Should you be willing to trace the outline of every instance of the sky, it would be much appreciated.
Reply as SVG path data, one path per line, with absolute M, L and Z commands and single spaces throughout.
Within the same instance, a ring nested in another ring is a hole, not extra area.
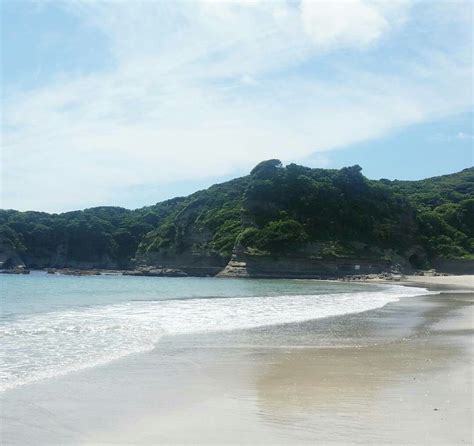
M 249 172 L 259 161 L 274 158 L 314 167 L 337 168 L 358 163 L 368 178 L 417 179 L 454 172 L 473 165 L 473 3 L 469 0 L 370 0 L 206 1 L 97 1 L 93 0 L 41 1 L 1 0 L 1 208 L 58 212 L 103 205 L 114 205 L 135 208 L 194 191 Z

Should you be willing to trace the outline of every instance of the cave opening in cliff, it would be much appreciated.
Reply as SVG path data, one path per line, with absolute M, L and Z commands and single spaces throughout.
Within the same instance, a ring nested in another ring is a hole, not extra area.
M 423 265 L 423 260 L 419 255 L 415 253 L 410 256 L 409 259 L 408 258 L 410 264 L 413 269 L 421 269 Z

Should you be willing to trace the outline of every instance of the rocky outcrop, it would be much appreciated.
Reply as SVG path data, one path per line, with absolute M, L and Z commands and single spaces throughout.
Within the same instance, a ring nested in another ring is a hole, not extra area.
M 316 259 L 301 257 L 289 256 L 281 257 L 259 256 L 240 254 L 233 257 L 228 264 L 219 274 L 220 277 L 243 277 L 266 278 L 317 278 L 321 279 L 330 278 L 336 278 L 364 274 L 378 274 L 391 271 L 392 266 L 392 262 L 380 260 L 342 259 Z
M 171 252 L 161 252 L 157 253 L 149 253 L 146 255 L 137 255 L 132 264 L 135 270 L 139 270 L 145 267 L 150 267 L 160 269 L 174 269 L 179 270 L 191 276 L 203 277 L 208 276 L 216 276 L 226 265 L 228 260 L 220 256 L 212 254 L 207 255 L 201 254 L 194 254 L 187 252 L 179 254 Z
M 457 275 L 470 274 L 474 274 L 474 260 L 466 259 L 447 260 L 443 259 L 436 259 L 432 263 L 437 272 Z
M 122 275 L 135 276 L 162 277 L 185 277 L 189 275 L 179 269 L 167 268 L 143 267 L 138 269 L 130 271 L 124 271 Z
M 244 261 L 240 261 L 235 258 L 232 258 L 223 270 L 218 273 L 218 277 L 227 277 L 246 278 L 250 277 L 249 273 L 247 269 L 247 263 Z
M 48 274 L 59 274 L 63 275 L 80 276 L 88 276 L 101 275 L 101 271 L 97 270 L 78 269 L 62 268 L 48 268 L 47 271 Z
M 26 274 L 30 274 L 30 270 L 27 269 L 23 267 L 14 267 L 16 268 L 6 269 L 0 270 L 0 273 L 3 274 L 22 274 L 20 275 Z

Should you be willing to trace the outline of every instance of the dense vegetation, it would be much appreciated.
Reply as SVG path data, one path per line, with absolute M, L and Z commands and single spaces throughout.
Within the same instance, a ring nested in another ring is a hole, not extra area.
M 355 251 L 369 247 L 406 249 L 416 241 L 415 213 L 404 195 L 393 193 L 391 188 L 382 183 L 367 180 L 362 174 L 359 166 L 346 167 L 340 170 L 313 169 L 291 164 L 283 169 L 278 159 L 259 164 L 252 172 L 250 184 L 244 197 L 243 209 L 255 223 L 243 233 L 242 240 L 245 245 L 272 252 L 291 249 L 298 245 L 310 243 L 323 245 L 323 255 L 340 255 L 363 254 Z
M 151 231 L 165 219 L 179 203 L 182 199 L 174 199 L 153 206 L 132 211 L 118 207 L 100 207 L 58 214 L 51 214 L 40 212 L 20 212 L 12 210 L 0 210 L 0 236 L 3 240 L 3 244 L 16 250 L 28 265 L 36 266 L 38 259 L 49 259 L 49 264 L 66 263 L 70 260 L 95 264 L 108 263 L 123 267 L 127 266 L 130 260 L 134 255 L 140 242 L 145 234 Z
M 248 176 L 233 180 L 190 195 L 132 211 L 117 207 L 101 207 L 59 214 L 0 210 L 0 239 L 5 249 L 15 250 L 28 266 L 66 266 L 72 262 L 83 262 L 106 267 L 127 267 L 133 257 L 194 255 L 229 257 L 235 247 L 250 254 L 288 255 L 296 252 L 313 257 L 333 257 L 362 256 L 382 258 L 393 252 L 404 256 L 414 245 L 422 250 L 428 258 L 473 258 L 474 249 L 474 168 L 466 169 L 456 174 L 416 181 L 367 180 L 358 165 L 337 170 L 313 169 L 293 164 L 283 167 L 279 160 L 268 160 L 257 165 Z
M 430 257 L 454 258 L 465 257 L 472 257 L 474 252 L 474 168 L 469 168 L 455 174 L 435 177 L 419 181 L 398 181 L 388 182 L 397 193 L 406 195 L 417 210 L 417 221 L 419 228 L 421 242 Z

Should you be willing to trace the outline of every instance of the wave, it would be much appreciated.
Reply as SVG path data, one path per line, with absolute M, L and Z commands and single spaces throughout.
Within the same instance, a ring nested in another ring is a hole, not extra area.
M 316 295 L 295 295 L 234 297 L 230 299 L 216 299 L 202 298 L 156 301 L 139 301 L 38 314 L 22 319 L 3 323 L 0 327 L 1 351 L 0 364 L 0 391 L 36 381 L 103 364 L 130 354 L 151 350 L 162 336 L 179 334 L 235 330 L 297 322 L 365 311 L 381 307 L 402 297 L 430 294 L 426 289 L 397 286 L 387 286 L 375 291 L 370 291 Z

